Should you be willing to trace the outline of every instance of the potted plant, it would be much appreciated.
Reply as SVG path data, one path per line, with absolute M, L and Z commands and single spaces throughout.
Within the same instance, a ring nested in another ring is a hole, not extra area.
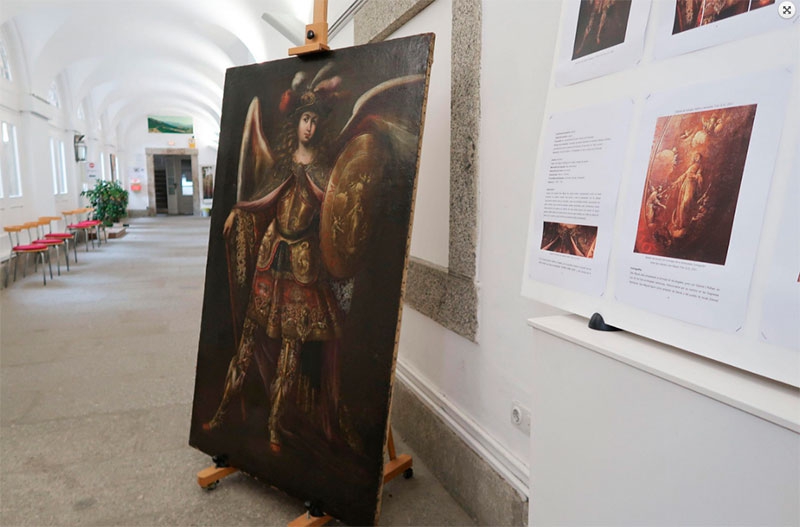
M 94 210 L 94 219 L 102 221 L 104 225 L 110 226 L 114 223 L 119 222 L 121 218 L 127 215 L 128 193 L 117 181 L 98 181 L 92 189 L 82 191 L 80 195 L 88 198 Z

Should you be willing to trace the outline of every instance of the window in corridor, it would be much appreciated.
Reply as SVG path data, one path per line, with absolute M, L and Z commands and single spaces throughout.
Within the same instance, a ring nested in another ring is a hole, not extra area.
M 2 122 L 0 126 L 1 141 L 0 144 L 0 197 L 20 197 L 22 193 L 18 160 L 19 158 L 18 152 L 16 128 L 13 124 L 6 122 Z
M 58 195 L 62 194 L 66 194 L 68 190 L 67 183 L 66 160 L 64 142 L 54 138 L 50 138 L 51 162 L 51 167 L 53 178 L 54 194 Z
M 13 79 L 10 64 L 6 47 L 5 41 L 0 40 L 0 76 L 4 79 L 10 82 L 14 80 Z
M 47 98 L 49 103 L 56 108 L 61 108 L 61 100 L 59 90 L 56 81 L 53 81 L 50 86 Z

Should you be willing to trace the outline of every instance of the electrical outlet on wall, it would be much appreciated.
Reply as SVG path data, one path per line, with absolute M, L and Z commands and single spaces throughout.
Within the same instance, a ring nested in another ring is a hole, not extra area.
M 530 435 L 531 418 L 529 410 L 516 401 L 512 401 L 510 415 L 511 423 L 527 435 Z

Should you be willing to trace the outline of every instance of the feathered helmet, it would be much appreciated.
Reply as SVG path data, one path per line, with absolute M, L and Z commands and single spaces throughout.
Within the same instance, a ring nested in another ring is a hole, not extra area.
M 338 89 L 341 83 L 341 77 L 337 76 L 326 78 L 332 69 L 334 64 L 330 63 L 320 69 L 311 82 L 308 82 L 309 75 L 303 71 L 297 72 L 294 77 L 290 88 L 283 93 L 279 108 L 284 115 L 297 115 L 303 112 L 312 111 L 323 117 L 327 116 L 332 109 L 334 101 L 339 95 Z

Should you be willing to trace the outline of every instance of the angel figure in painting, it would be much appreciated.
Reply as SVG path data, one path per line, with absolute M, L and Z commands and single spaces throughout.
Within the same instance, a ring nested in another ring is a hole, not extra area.
M 676 208 L 673 212 L 670 228 L 670 233 L 673 238 L 678 238 L 683 237 L 697 209 L 698 202 L 703 184 L 702 171 L 702 155 L 696 152 L 693 156 L 691 166 L 672 183 L 671 187 L 678 188 L 678 202 Z
M 246 377 L 256 368 L 264 385 L 265 431 L 272 452 L 278 453 L 291 435 L 286 413 L 301 414 L 305 422 L 314 423 L 328 441 L 341 441 L 356 450 L 359 446 L 339 394 L 341 341 L 355 274 L 368 246 L 371 222 L 370 200 L 387 164 L 403 157 L 416 158 L 416 131 L 406 130 L 390 102 L 403 90 L 421 86 L 422 74 L 392 79 L 370 89 L 355 102 L 351 116 L 338 135 L 331 134 L 332 122 L 329 118 L 342 97 L 342 77 L 331 75 L 332 62 L 313 75 L 299 71 L 277 105 L 283 124 L 272 149 L 262 128 L 261 100 L 253 98 L 245 120 L 238 172 L 237 201 L 222 228 L 227 248 L 229 279 L 237 350 L 229 364 L 222 399 L 214 415 L 203 427 L 208 431 L 221 426 L 231 401 L 240 394 Z
M 666 198 L 662 184 L 656 187 L 651 186 L 649 195 L 646 202 L 646 217 L 648 226 L 653 227 L 656 225 L 656 219 L 659 214 L 659 208 L 664 209 L 668 208 L 661 200 Z

